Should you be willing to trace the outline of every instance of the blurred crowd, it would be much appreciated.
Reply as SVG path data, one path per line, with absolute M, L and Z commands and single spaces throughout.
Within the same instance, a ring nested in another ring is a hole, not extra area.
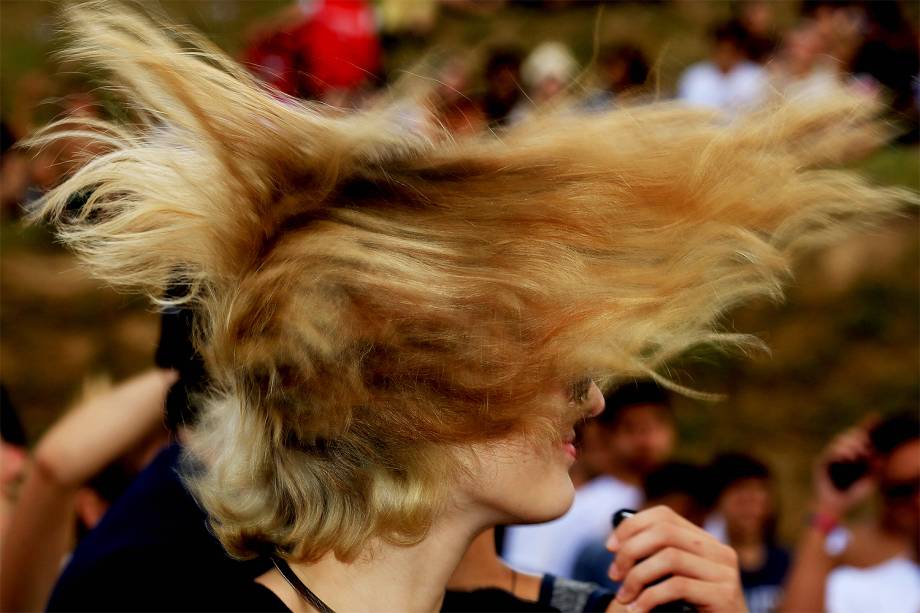
M 819 98 L 840 87 L 881 102 L 890 109 L 901 142 L 916 142 L 920 96 L 920 67 L 916 29 L 898 1 L 803 0 L 793 25 L 779 29 L 774 2 L 745 0 L 732 4 L 733 17 L 710 28 L 708 57 L 683 69 L 673 92 L 660 89 L 653 67 L 661 51 L 645 49 L 628 40 L 608 41 L 595 50 L 596 57 L 583 64 L 561 40 L 540 41 L 530 47 L 507 45 L 419 54 L 417 67 L 386 73 L 388 54 L 399 44 L 417 40 L 423 49 L 443 4 L 455 11 L 489 13 L 501 10 L 505 2 L 434 1 L 304 0 L 248 27 L 239 60 L 268 85 L 284 95 L 323 102 L 336 109 L 358 109 L 378 102 L 407 79 L 404 73 L 424 76 L 413 83 L 424 92 L 400 112 L 410 128 L 436 135 L 461 135 L 501 129 L 540 111 L 564 107 L 574 112 L 592 112 L 619 105 L 672 97 L 686 104 L 722 111 L 730 119 L 779 97 Z M 13 215 L 78 164 L 85 145 L 75 138 L 71 144 L 47 148 L 33 158 L 10 148 L 50 115 L 92 117 L 102 112 L 103 102 L 91 90 L 54 81 L 42 73 L 30 73 L 13 87 L 13 99 L 2 120 L 2 188 L 0 206 L 3 215 Z M 519 2 L 531 10 L 564 11 L 568 2 Z M 35 119 L 39 101 L 44 103 L 44 117 Z M 235 4 L 221 4 L 223 13 Z
M 920 611 L 920 428 L 914 406 L 903 414 L 868 419 L 831 439 L 813 467 L 811 499 L 799 502 L 812 513 L 794 548 L 780 542 L 776 533 L 778 492 L 769 465 L 742 450 L 725 450 L 703 465 L 674 460 L 679 444 L 669 391 L 645 380 L 609 392 L 604 413 L 580 427 L 580 456 L 572 472 L 577 488 L 574 506 L 564 517 L 543 525 L 498 529 L 496 548 L 513 567 L 617 589 L 608 572 L 613 556 L 605 546 L 614 510 L 665 504 L 732 546 L 738 554 L 747 604 L 751 611 Z M 779 30 L 771 2 L 751 0 L 733 4 L 734 16 L 710 29 L 708 57 L 684 68 L 673 93 L 656 88 L 653 53 L 625 40 L 601 45 L 593 62 L 584 65 L 563 42 L 546 40 L 527 48 L 507 46 L 422 58 L 428 86 L 399 113 L 408 124 L 435 137 L 500 130 L 550 108 L 582 113 L 665 98 L 721 112 L 727 120 L 754 110 L 778 96 L 819 98 L 842 87 L 887 105 L 902 142 L 916 142 L 920 93 L 917 32 L 900 3 L 805 0 L 792 27 Z M 188 419 L 186 395 L 201 385 L 203 371 L 188 340 L 186 313 L 165 314 L 157 368 L 79 402 L 31 448 L 6 390 L 2 402 L 2 486 L 0 540 L 25 543 L 3 561 L 25 565 L 41 560 L 34 544 L 53 541 L 66 552 L 104 518 L 110 505 L 137 483 L 136 476 L 177 437 Z M 316 0 L 294 4 L 250 29 L 240 61 L 281 95 L 322 102 L 336 109 L 357 109 L 379 102 L 400 80 L 384 71 L 386 55 L 398 39 L 425 40 L 438 15 L 436 1 L 366 3 L 361 0 Z M 33 73 L 16 84 L 12 105 L 3 117 L 0 214 L 12 217 L 77 166 L 87 147 L 76 136 L 62 146 L 29 153 L 11 148 L 42 122 L 35 115 L 36 101 L 53 99 L 57 117 L 91 117 L 103 114 L 103 102 L 88 90 L 64 91 L 48 77 Z M 61 566 L 57 563 L 25 572 L 34 592 L 0 606 L 5 611 L 47 601 Z M 6 527 L 15 504 L 49 504 L 62 513 L 51 520 L 37 513 L 10 532 Z M 501 11 L 502 2 L 453 2 L 453 11 Z M 566 2 L 527 3 L 536 10 L 564 10 Z M 163 404 L 167 407 L 169 431 L 162 430 Z M 4 599 L 13 593 L 5 574 Z M 854 508 L 862 511 L 858 521 L 849 521 Z M 32 562 L 14 556 L 25 551 Z
M 453 579 L 465 588 L 488 568 L 509 566 L 565 585 L 590 586 L 587 593 L 615 593 L 620 586 L 609 574 L 616 556 L 608 551 L 612 515 L 619 510 L 667 506 L 733 548 L 737 555 L 745 600 L 750 611 L 913 612 L 920 606 L 920 429 L 916 407 L 882 417 L 875 414 L 830 439 L 814 463 L 810 496 L 795 505 L 810 512 L 793 549 L 777 538 L 779 490 L 767 463 L 745 451 L 723 450 L 703 464 L 675 460 L 679 442 L 670 392 L 649 380 L 638 380 L 608 391 L 603 413 L 580 424 L 576 439 L 580 455 L 570 471 L 576 487 L 574 504 L 565 516 L 541 525 L 500 527 L 475 541 Z M 121 556 L 143 546 L 152 566 L 174 564 L 175 551 L 205 552 L 208 563 L 194 578 L 174 576 L 159 596 L 143 601 L 152 610 L 186 588 L 185 580 L 244 578 L 264 571 L 258 559 L 244 563 L 227 557 L 205 526 L 205 516 L 177 476 L 184 428 L 197 419 L 188 395 L 200 390 L 206 376 L 189 340 L 190 314 L 181 310 L 164 313 L 157 367 L 81 400 L 27 452 L 27 438 L 7 392 L 2 393 L 2 509 L 0 535 L 4 573 L 0 583 L 2 610 L 33 610 L 49 602 L 50 611 L 138 601 L 106 580 Z M 75 546 L 75 553 L 60 575 L 62 560 Z M 592 610 L 585 603 L 561 610 Z
M 611 527 L 611 515 L 615 509 L 666 505 L 731 545 L 738 555 L 745 598 L 750 611 L 913 611 L 920 603 L 920 568 L 917 564 L 920 542 L 920 425 L 915 407 L 883 419 L 873 417 L 832 439 L 815 463 L 811 499 L 800 501 L 800 507 L 811 512 L 801 540 L 794 551 L 779 543 L 776 532 L 778 491 L 768 464 L 743 450 L 721 451 L 703 465 L 676 460 L 672 457 L 679 444 L 669 392 L 650 381 L 639 381 L 607 393 L 604 413 L 580 427 L 581 453 L 572 473 L 578 487 L 573 506 L 564 517 L 541 525 L 506 527 L 502 540 L 503 557 L 515 567 L 598 584 L 615 590 L 618 586 L 607 574 L 614 557 L 605 546 Z M 875 495 L 875 514 L 852 525 L 844 523 L 848 513 Z

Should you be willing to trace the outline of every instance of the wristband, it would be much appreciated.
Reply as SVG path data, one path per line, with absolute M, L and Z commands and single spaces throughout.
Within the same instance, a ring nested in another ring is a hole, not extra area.
M 815 512 L 810 515 L 809 520 L 809 526 L 819 531 L 825 537 L 836 529 L 839 525 L 839 519 L 832 515 L 820 512 Z

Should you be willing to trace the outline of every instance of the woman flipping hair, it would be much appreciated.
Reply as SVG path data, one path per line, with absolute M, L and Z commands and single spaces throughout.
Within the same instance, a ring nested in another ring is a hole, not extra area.
M 75 37 L 68 56 L 106 69 L 127 103 L 129 121 L 55 125 L 34 140 L 41 144 L 78 132 L 106 149 L 45 197 L 33 215 L 58 223 L 60 235 L 103 280 L 159 296 L 178 279 L 200 313 L 200 342 L 213 382 L 202 421 L 188 447 L 206 469 L 188 478 L 224 546 L 238 557 L 268 553 L 291 562 L 297 575 L 333 609 L 433 610 L 453 568 L 474 536 L 492 524 L 546 521 L 563 513 L 571 501 L 571 426 L 601 408 L 600 385 L 639 375 L 660 378 L 653 369 L 695 343 L 743 343 L 747 339 L 714 329 L 723 311 L 756 294 L 776 295 L 796 252 L 896 209 L 911 193 L 871 186 L 852 173 L 811 168 L 871 132 L 870 112 L 846 98 L 827 101 L 822 109 L 785 108 L 726 127 L 713 114 L 663 104 L 580 117 L 559 113 L 518 126 L 498 138 L 432 141 L 406 133 L 385 110 L 338 116 L 267 90 L 201 37 L 100 2 L 67 10 Z M 711 577 L 669 565 L 659 572 L 684 575 L 644 591 L 643 609 L 656 598 L 693 597 Z M 275 573 L 260 579 L 291 608 L 307 608 Z M 76 194 L 87 198 L 76 213 L 66 206 Z M 633 533 L 655 524 L 632 518 Z M 631 574 L 625 554 L 617 575 Z M 652 519 L 679 524 L 660 511 Z

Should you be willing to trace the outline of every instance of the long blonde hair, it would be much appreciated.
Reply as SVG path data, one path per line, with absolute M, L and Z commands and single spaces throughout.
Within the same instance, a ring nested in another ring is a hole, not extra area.
M 725 126 L 715 114 L 664 102 L 585 116 L 562 112 L 542 116 L 495 137 L 431 140 L 411 134 L 387 108 L 345 115 L 271 93 L 202 37 L 100 1 L 66 10 L 74 36 L 68 56 L 107 70 L 130 115 L 122 120 L 56 124 L 35 138 L 37 145 L 76 134 L 106 149 L 43 198 L 34 214 L 57 224 L 60 236 L 100 278 L 159 299 L 171 283 L 188 288 L 183 298 L 200 310 L 200 341 L 214 385 L 190 448 L 207 468 L 189 479 L 227 550 L 241 556 L 268 548 L 311 561 L 330 551 L 351 560 L 373 536 L 399 543 L 418 542 L 437 513 L 454 467 L 450 446 L 523 432 L 540 437 L 557 436 L 559 415 L 545 400 L 547 391 L 588 374 L 605 383 L 632 376 L 654 376 L 665 361 L 698 343 L 739 343 L 749 340 L 718 328 L 721 314 L 740 302 L 761 294 L 777 297 L 796 253 L 894 212 L 915 196 L 905 190 L 872 186 L 853 172 L 817 168 L 862 139 L 879 135 L 872 110 L 843 95 L 814 108 L 789 104 Z M 76 212 L 66 206 L 77 196 L 86 200 Z

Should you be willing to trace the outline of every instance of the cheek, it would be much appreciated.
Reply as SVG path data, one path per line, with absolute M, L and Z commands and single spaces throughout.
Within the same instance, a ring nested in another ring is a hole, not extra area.
M 477 455 L 478 474 L 468 495 L 479 505 L 492 513 L 503 523 L 538 523 L 557 518 L 566 512 L 571 505 L 574 495 L 574 488 L 568 473 L 568 464 L 563 450 L 553 448 L 541 452 L 525 442 L 516 441 L 481 449 Z

